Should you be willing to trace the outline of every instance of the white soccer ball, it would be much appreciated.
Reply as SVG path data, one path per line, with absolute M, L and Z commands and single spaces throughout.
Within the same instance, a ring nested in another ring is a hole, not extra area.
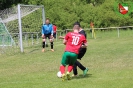
M 57 72 L 57 77 L 61 78 L 62 76 L 61 72 L 59 72 L 61 71 Z

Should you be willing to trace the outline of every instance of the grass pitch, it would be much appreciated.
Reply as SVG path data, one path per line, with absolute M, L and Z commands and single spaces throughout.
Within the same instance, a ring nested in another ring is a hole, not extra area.
M 79 69 L 78 68 L 79 75 L 80 76 L 69 81 L 66 81 L 62 82 L 61 79 L 56 76 L 56 75 L 59 70 L 60 63 L 62 55 L 64 51 L 64 45 L 63 45 L 61 40 L 55 41 L 55 52 L 50 52 L 50 47 L 46 48 L 46 52 L 42 53 L 41 51 L 41 47 L 39 46 L 29 48 L 25 49 L 25 53 L 21 54 L 22 53 L 17 53 L 9 55 L 10 54 L 4 54 L 0 55 L 0 88 L 133 88 L 133 33 L 132 29 L 127 31 L 120 31 L 120 36 L 118 39 L 116 31 L 109 31 L 103 32 L 97 31 L 96 33 L 97 39 L 93 39 L 92 40 L 91 35 L 92 34 L 88 35 L 88 49 L 86 54 L 82 59 L 80 62 L 89 68 L 88 74 L 84 77 L 82 75 L 83 72 Z

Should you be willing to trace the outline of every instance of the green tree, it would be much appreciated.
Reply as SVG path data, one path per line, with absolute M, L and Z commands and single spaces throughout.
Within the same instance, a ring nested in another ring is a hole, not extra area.
M 114 9 L 114 7 L 115 3 L 122 2 L 120 3 L 128 2 L 128 3 L 133 1 L 131 0 L 66 0 L 68 1 L 64 0 L 4 0 L 0 2 L 0 5 L 1 3 L 0 9 L 4 9 L 5 8 L 13 6 L 11 5 L 15 5 L 18 3 L 29 4 L 40 5 L 44 5 L 46 14 L 46 18 L 47 17 L 51 19 L 51 23 L 55 23 L 58 27 L 58 29 L 61 29 L 72 28 L 72 24 L 76 21 L 78 21 L 80 22 L 82 27 L 86 28 L 90 26 L 89 25 L 91 21 L 94 22 L 94 26 L 97 27 L 102 27 L 119 26 L 125 26 L 132 25 L 133 19 L 133 9 L 132 11 L 127 17 L 123 16 L 119 16 Z M 23 24 L 26 26 L 36 25 L 40 26 L 39 25 L 31 22 L 32 23 Z M 31 15 L 35 18 L 37 16 L 35 15 Z M 32 31 L 36 31 L 33 26 L 33 28 Z M 132 4 L 131 8 L 133 6 Z M 27 18 L 28 19 L 29 15 Z M 27 21 L 26 19 L 25 21 Z M 8 3 L 9 2 L 11 3 Z M 5 7 L 2 7 L 3 6 Z

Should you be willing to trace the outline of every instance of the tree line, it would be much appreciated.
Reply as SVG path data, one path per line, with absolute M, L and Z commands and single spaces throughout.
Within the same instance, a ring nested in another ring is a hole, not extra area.
M 11 7 L 18 4 L 18 3 L 23 4 L 29 4 L 40 5 L 44 5 L 46 14 L 46 17 L 51 19 L 51 23 L 53 23 L 57 25 L 59 29 L 64 29 L 71 28 L 73 23 L 77 21 L 81 23 L 81 25 L 83 28 L 87 28 L 90 27 L 90 22 L 93 22 L 95 27 L 99 27 L 99 28 L 103 27 L 120 26 L 129 26 L 133 25 L 133 8 L 132 10 L 133 4 L 129 2 L 132 2 L 132 0 L 2 0 L 0 3 L 0 8 L 1 10 L 7 8 Z M 130 10 L 127 15 L 123 15 L 119 13 L 118 6 L 118 2 L 121 3 L 128 3 L 129 5 L 129 10 Z

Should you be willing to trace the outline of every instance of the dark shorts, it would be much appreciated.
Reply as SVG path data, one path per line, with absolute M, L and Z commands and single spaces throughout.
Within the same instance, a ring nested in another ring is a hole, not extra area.
M 78 59 L 82 60 L 80 59 L 83 57 L 87 50 L 87 48 L 80 48 L 79 50 Z
M 46 38 L 51 39 L 52 39 L 51 34 L 44 34 L 44 39 L 48 39 Z
M 56 33 L 53 33 L 53 37 L 56 38 Z

